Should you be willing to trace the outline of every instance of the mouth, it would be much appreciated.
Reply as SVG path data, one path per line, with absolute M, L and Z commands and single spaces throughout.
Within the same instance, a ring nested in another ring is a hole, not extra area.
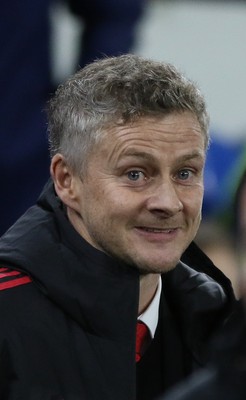
M 136 233 L 138 237 L 153 243 L 159 243 L 163 244 L 174 240 L 178 237 L 180 229 L 179 227 L 169 227 L 165 228 L 153 227 L 152 227 L 139 226 L 135 227 L 135 233 Z
M 179 228 L 176 227 L 172 228 L 160 228 L 139 226 L 135 228 L 138 230 L 152 233 L 170 233 L 175 231 Z

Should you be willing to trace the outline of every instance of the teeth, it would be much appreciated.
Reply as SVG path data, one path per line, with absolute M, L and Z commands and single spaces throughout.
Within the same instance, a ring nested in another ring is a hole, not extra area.
M 157 233 L 166 232 L 168 233 L 172 230 L 164 229 L 149 228 L 148 228 L 144 228 L 146 231 L 151 232 Z

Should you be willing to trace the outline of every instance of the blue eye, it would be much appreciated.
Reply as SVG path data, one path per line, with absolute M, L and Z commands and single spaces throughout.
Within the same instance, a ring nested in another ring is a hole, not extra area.
M 178 175 L 179 179 L 184 180 L 190 179 L 189 178 L 191 174 L 191 171 L 189 170 L 182 170 L 178 172 Z
M 127 174 L 127 178 L 128 176 L 129 180 L 133 181 L 137 181 L 138 180 L 142 177 L 143 178 L 144 176 L 142 172 L 141 171 L 133 170 L 131 172 L 130 170 Z

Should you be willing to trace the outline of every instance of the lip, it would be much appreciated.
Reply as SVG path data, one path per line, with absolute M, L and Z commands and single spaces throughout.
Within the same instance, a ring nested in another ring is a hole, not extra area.
M 180 229 L 179 227 L 172 227 L 162 228 L 152 227 L 139 226 L 135 227 L 135 232 L 140 236 L 150 241 L 167 241 L 175 239 Z

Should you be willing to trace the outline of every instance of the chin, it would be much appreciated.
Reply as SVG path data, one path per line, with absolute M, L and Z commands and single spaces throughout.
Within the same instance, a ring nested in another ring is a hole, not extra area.
M 179 261 L 179 258 L 175 259 L 171 258 L 173 259 L 162 261 L 164 262 L 160 263 L 160 258 L 158 261 L 154 260 L 143 261 L 136 264 L 135 265 L 139 270 L 141 274 L 151 274 L 149 273 L 156 274 L 162 274 L 167 272 L 175 268 Z

